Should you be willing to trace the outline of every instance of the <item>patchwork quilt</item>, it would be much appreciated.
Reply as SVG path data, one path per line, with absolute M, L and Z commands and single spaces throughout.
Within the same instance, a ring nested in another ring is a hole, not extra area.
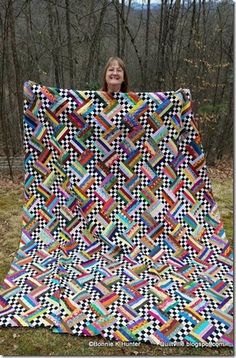
M 117 93 L 110 94 L 100 91 L 83 91 L 48 87 L 29 81 L 24 84 L 24 125 L 25 167 L 23 221 L 20 245 L 1 288 L 0 308 L 0 327 L 49 327 L 55 332 L 94 337 L 99 335 L 113 341 L 132 342 L 145 342 L 151 344 L 195 344 L 211 346 L 222 345 L 233 346 L 233 285 L 232 252 L 223 227 L 218 208 L 213 196 L 200 137 L 191 107 L 191 95 L 189 90 L 159 92 Z

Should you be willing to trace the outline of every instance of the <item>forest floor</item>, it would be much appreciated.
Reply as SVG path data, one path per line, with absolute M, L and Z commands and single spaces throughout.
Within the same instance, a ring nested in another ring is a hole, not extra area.
M 0 355 L 7 356 L 15 356 L 19 355 L 26 356 L 101 356 L 122 356 L 126 355 L 149 356 L 233 356 L 233 348 L 225 347 L 170 347 L 155 346 L 143 343 L 137 346 L 115 346 L 105 346 L 109 342 L 102 338 L 77 337 L 72 335 L 64 335 L 63 341 L 60 334 L 54 334 L 50 329 L 4 328 L 0 328 Z M 6 175 L 0 176 L 0 243 L 1 247 L 0 258 L 0 282 L 2 282 L 8 270 L 18 248 L 20 239 L 23 196 L 23 178 L 22 174 L 17 174 L 13 183 Z M 227 237 L 233 248 L 233 174 L 232 163 L 227 162 L 208 168 L 209 175 L 212 183 L 214 197 L 219 207 Z M 97 346 L 90 345 L 97 341 Z

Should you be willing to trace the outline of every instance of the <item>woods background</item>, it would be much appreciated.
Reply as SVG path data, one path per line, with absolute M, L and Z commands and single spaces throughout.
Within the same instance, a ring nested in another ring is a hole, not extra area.
M 208 164 L 212 165 L 223 158 L 230 158 L 233 154 L 233 31 L 234 1 L 198 0 L 173 0 L 149 1 L 141 2 L 116 0 L 0 0 L 0 157 L 8 162 L 9 168 L 14 162 L 14 158 L 23 156 L 23 83 L 29 79 L 46 85 L 83 90 L 88 89 L 100 89 L 103 68 L 109 56 L 118 55 L 126 62 L 131 91 L 148 91 L 175 90 L 181 87 L 190 89 L 195 104 L 194 108 L 202 137 Z

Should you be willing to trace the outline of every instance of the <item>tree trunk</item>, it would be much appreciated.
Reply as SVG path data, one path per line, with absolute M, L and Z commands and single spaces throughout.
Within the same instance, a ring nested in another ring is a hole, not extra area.
M 74 88 L 74 79 L 75 75 L 74 68 L 73 54 L 72 43 L 71 29 L 70 10 L 70 0 L 65 0 L 66 10 L 66 21 L 67 39 L 67 45 L 69 61 L 69 84 L 70 87 Z
M 148 66 L 149 48 L 149 36 L 150 18 L 150 0 L 148 0 L 147 5 L 147 12 L 146 17 L 147 15 L 146 24 L 145 41 L 145 49 L 144 66 L 143 64 L 144 70 L 144 75 L 143 88 L 145 89 L 147 85 L 147 74 Z
M 34 36 L 31 8 L 31 1 L 27 0 L 26 16 L 25 14 L 26 19 L 27 35 L 28 39 L 27 43 L 28 57 L 29 66 L 31 71 L 30 75 L 30 79 L 40 82 L 40 75 L 39 60 L 38 53 Z
M 60 68 L 58 58 L 57 51 L 58 49 L 56 45 L 57 45 L 57 42 L 56 37 L 54 33 L 54 29 L 55 25 L 54 20 L 52 9 L 50 2 L 48 2 L 47 5 L 48 14 L 49 34 L 50 39 L 51 43 L 51 51 L 53 66 L 54 75 L 55 79 L 55 83 L 57 87 L 60 87 L 59 68 Z
M 1 62 L 0 85 L 0 118 L 1 132 L 3 140 L 3 150 L 7 160 L 10 176 L 13 181 L 13 172 L 11 163 L 10 159 L 11 155 L 10 148 L 8 140 L 8 132 L 7 127 L 6 112 L 6 108 L 5 104 L 6 102 L 5 98 L 6 94 L 5 85 L 5 78 L 6 56 L 6 51 L 8 31 L 9 11 L 9 7 L 7 12 L 7 9 L 6 11 L 5 18 L 3 23 L 2 34 L 2 51 Z
M 22 141 L 23 127 L 23 121 L 21 120 L 23 113 L 23 82 L 21 79 L 21 67 L 18 58 L 17 48 L 15 34 L 15 19 L 13 11 L 13 7 L 12 0 L 9 0 L 9 25 L 10 31 L 11 45 L 13 62 L 14 66 L 15 84 L 16 91 L 16 95 L 18 106 L 17 110 L 18 112 L 18 117 L 20 121 L 21 125 L 21 130 L 20 137 Z
M 107 1 L 109 0 L 104 0 L 102 10 L 101 8 L 99 19 L 95 28 L 93 37 L 90 48 L 89 54 L 88 65 L 86 71 L 85 78 L 86 84 L 87 82 L 90 86 L 91 74 L 93 68 L 93 64 L 95 60 L 95 57 L 96 49 L 99 45 L 100 37 L 100 33 L 102 25 L 106 10 L 107 6 Z
M 116 50 L 118 58 L 119 57 L 121 57 L 121 48 L 120 44 L 121 46 L 120 31 L 120 15 L 118 11 L 116 9 L 116 14 L 117 28 L 116 26 L 117 30 L 117 50 Z M 116 0 L 117 8 L 119 8 L 120 4 L 119 5 L 119 0 Z
M 56 14 L 57 32 L 57 41 L 58 47 L 57 45 L 58 57 L 58 64 L 60 71 L 59 70 L 60 76 L 61 86 L 64 87 L 65 87 L 65 80 L 64 71 L 62 52 L 63 53 L 62 47 L 63 49 L 62 41 L 62 37 L 61 33 L 62 33 L 61 29 L 61 25 L 59 16 L 58 9 L 59 8 L 55 7 Z

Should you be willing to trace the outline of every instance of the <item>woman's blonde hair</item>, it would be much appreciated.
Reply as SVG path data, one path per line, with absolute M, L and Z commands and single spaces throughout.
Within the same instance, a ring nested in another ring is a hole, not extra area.
M 124 81 L 122 82 L 120 92 L 128 92 L 128 79 L 127 72 L 125 66 L 125 65 L 122 59 L 118 57 L 110 57 L 107 62 L 104 68 L 103 75 L 103 82 L 102 86 L 101 91 L 107 91 L 108 89 L 107 83 L 106 80 L 106 74 L 108 67 L 113 63 L 111 62 L 117 61 L 119 65 L 122 69 L 124 73 Z

